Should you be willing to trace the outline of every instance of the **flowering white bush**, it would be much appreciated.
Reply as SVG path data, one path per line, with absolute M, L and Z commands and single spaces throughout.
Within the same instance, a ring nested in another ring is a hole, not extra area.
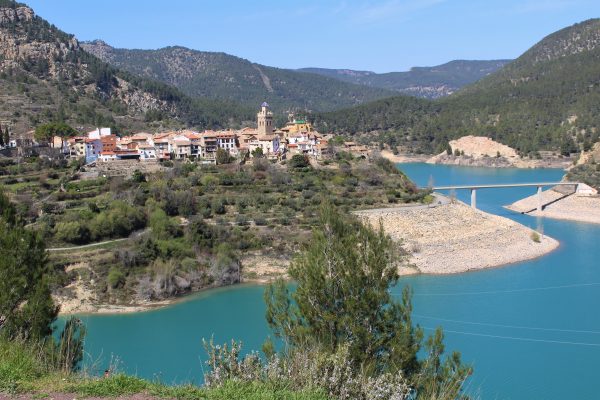
M 400 374 L 393 375 L 387 373 L 372 377 L 362 373 L 350 357 L 348 347 L 343 345 L 335 354 L 328 354 L 315 349 L 295 349 L 282 356 L 277 354 L 263 362 L 256 352 L 241 357 L 241 344 L 234 341 L 229 345 L 215 345 L 212 340 L 204 343 L 208 356 L 206 363 L 210 370 L 205 376 L 205 385 L 209 387 L 219 387 L 229 380 L 235 380 L 247 382 L 267 382 L 276 386 L 283 386 L 301 390 L 319 388 L 332 397 L 345 400 L 403 400 L 409 397 L 411 390 L 406 379 Z

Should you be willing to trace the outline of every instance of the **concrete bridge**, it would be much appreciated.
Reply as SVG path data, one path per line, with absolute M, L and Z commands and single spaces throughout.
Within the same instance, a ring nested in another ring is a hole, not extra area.
M 587 185 L 576 182 L 541 182 L 539 183 L 526 183 L 504 184 L 473 185 L 440 186 L 429 187 L 434 191 L 439 190 L 471 190 L 471 207 L 476 209 L 476 198 L 477 190 L 482 189 L 495 189 L 500 188 L 523 187 L 537 187 L 538 203 L 537 210 L 541 212 L 543 207 L 542 192 L 542 188 L 550 186 L 574 186 L 574 193 L 589 189 Z

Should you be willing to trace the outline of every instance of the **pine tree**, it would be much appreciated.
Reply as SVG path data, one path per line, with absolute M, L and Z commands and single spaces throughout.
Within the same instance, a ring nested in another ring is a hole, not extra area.
M 8 200 L 7 196 L 0 192 L 0 204 L 2 208 L 0 216 L 0 314 L 2 318 L 0 322 L 0 334 L 9 338 L 19 337 L 27 339 L 42 339 L 52 334 L 52 325 L 58 313 L 58 308 L 54 305 L 49 288 L 47 258 L 44 244 L 37 234 L 21 226 L 14 207 Z
M 288 348 L 313 348 L 333 355 L 344 346 L 348 348 L 356 369 L 374 376 L 384 373 L 402 373 L 418 391 L 439 394 L 438 399 L 459 399 L 462 385 L 471 369 L 462 365 L 459 353 L 454 353 L 443 362 L 441 358 L 444 351 L 441 330 L 425 343 L 429 356 L 421 362 L 417 356 L 421 347 L 423 331 L 412 323 L 411 290 L 405 286 L 400 303 L 390 295 L 390 288 L 398 283 L 399 277 L 397 267 L 401 259 L 400 250 L 383 231 L 382 226 L 376 231 L 362 224 L 356 218 L 344 216 L 330 204 L 323 204 L 320 213 L 320 226 L 313 233 L 311 242 L 291 265 L 289 275 L 298 285 L 292 293 L 284 281 L 280 280 L 266 289 L 265 296 L 267 307 L 266 318 L 275 335 L 284 341 Z
M 4 147 L 5 143 L 4 145 L 4 135 L 2 134 L 3 130 L 2 132 L 2 127 L 0 124 L 0 147 Z

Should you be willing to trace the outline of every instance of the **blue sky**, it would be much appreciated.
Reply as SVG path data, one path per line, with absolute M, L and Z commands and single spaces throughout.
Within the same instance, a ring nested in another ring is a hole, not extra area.
M 203 51 L 221 51 L 267 65 L 285 68 L 315 67 L 344 68 L 382 72 L 407 70 L 411 67 L 436 65 L 455 59 L 486 59 L 515 58 L 546 35 L 585 19 L 600 17 L 600 0 L 437 0 L 307 0 L 303 1 L 269 0 L 264 1 L 230 0 L 23 0 L 41 16 L 65 31 L 74 34 L 81 40 L 102 39 L 114 47 L 151 49 L 172 45 L 180 45 Z

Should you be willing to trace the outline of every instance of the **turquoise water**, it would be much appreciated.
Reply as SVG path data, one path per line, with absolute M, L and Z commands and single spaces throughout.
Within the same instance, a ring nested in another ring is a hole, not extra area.
M 427 329 L 443 326 L 446 334 L 446 348 L 459 350 L 465 360 L 473 364 L 475 371 L 467 390 L 484 399 L 594 399 L 600 397 L 600 370 L 596 364 L 600 359 L 600 260 L 600 226 L 562 221 L 542 220 L 509 212 L 501 207 L 535 192 L 532 188 L 478 190 L 478 208 L 512 218 L 531 227 L 543 226 L 544 232 L 562 242 L 559 249 L 542 258 L 501 268 L 450 276 L 419 276 L 402 279 L 402 283 L 413 286 L 415 320 Z M 102 370 L 112 356 L 118 356 L 126 372 L 149 378 L 157 378 L 165 382 L 201 382 L 203 353 L 201 339 L 213 337 L 218 344 L 233 338 L 243 340 L 245 349 L 259 349 L 269 332 L 264 319 L 263 288 L 259 286 L 239 286 L 202 293 L 190 300 L 159 310 L 129 315 L 83 316 L 89 331 L 86 349 Z M 436 185 L 515 182 L 556 181 L 561 179 L 563 172 L 559 170 L 486 169 L 415 164 L 405 164 L 400 166 L 418 185 L 426 185 L 432 176 Z M 467 202 L 470 193 L 458 191 L 458 197 Z M 392 293 L 400 294 L 401 288 L 396 287 Z

